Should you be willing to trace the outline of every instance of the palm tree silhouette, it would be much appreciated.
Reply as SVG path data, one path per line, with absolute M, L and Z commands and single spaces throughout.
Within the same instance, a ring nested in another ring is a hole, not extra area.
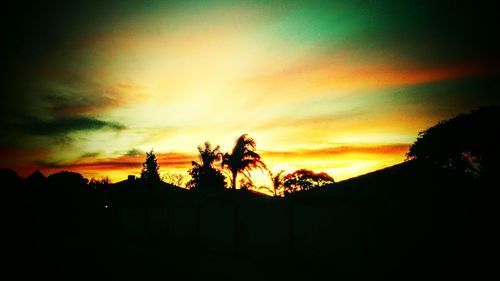
M 277 191 L 281 189 L 284 185 L 284 178 L 283 173 L 286 171 L 282 170 L 280 171 L 275 175 L 273 174 L 271 170 L 268 170 L 269 175 L 271 179 L 272 183 L 273 190 L 274 196 L 277 196 Z
M 262 169 L 266 169 L 265 163 L 261 161 L 261 156 L 255 152 L 256 147 L 256 143 L 254 139 L 247 136 L 247 134 L 243 134 L 237 139 L 234 147 L 231 153 L 225 153 L 222 158 L 222 167 L 230 170 L 232 176 L 231 183 L 231 188 L 236 189 L 237 178 L 238 174 L 242 174 L 245 178 L 251 182 L 249 171 L 256 168 Z

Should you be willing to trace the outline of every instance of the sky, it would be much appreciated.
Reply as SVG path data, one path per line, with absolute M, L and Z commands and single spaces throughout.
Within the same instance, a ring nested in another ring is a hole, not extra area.
M 186 173 L 197 156 L 197 146 L 209 141 L 224 151 L 230 151 L 237 137 L 245 133 L 256 139 L 258 151 L 269 168 L 275 172 L 283 169 L 289 172 L 302 168 L 328 173 L 338 181 L 402 162 L 410 144 L 414 142 L 419 132 L 440 121 L 482 106 L 500 103 L 498 79 L 500 75 L 495 9 L 486 4 L 475 6 L 435 1 L 119 1 L 49 1 L 44 3 L 15 3 L 3 8 L 1 58 L 0 167 L 10 167 L 25 177 L 38 168 L 46 175 L 61 170 L 74 170 L 88 178 L 108 176 L 114 182 L 124 179 L 130 174 L 138 175 L 146 152 L 153 149 L 159 159 L 160 173 L 173 172 Z

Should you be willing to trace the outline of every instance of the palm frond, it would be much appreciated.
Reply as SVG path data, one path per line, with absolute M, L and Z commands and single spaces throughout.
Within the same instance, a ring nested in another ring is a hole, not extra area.
M 252 182 L 250 174 L 243 172 L 241 173 L 245 178 L 246 179 L 253 185 L 253 180 Z
M 244 174 L 242 175 L 250 181 L 250 170 L 254 169 L 258 169 L 262 170 L 267 169 L 265 164 L 261 160 L 261 156 L 255 151 L 256 147 L 256 143 L 255 139 L 251 138 L 246 134 L 244 134 L 237 138 L 237 139 L 231 153 L 225 153 L 222 157 L 222 167 L 231 171 L 233 179 L 232 184 L 234 189 L 236 184 L 235 179 L 238 174 Z
M 278 188 L 283 184 L 282 175 L 285 171 L 283 170 L 281 170 L 273 177 L 272 178 L 274 188 Z

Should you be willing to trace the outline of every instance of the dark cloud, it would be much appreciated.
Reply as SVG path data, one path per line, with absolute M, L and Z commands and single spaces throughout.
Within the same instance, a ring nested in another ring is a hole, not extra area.
M 100 153 L 96 152 L 87 152 L 89 153 L 85 153 L 80 156 L 81 159 L 86 158 L 92 158 L 96 157 L 100 155 Z
M 144 152 L 137 149 L 132 149 L 128 151 L 122 156 L 129 156 L 127 157 L 137 156 L 143 154 Z
M 44 101 L 48 103 L 49 111 L 56 116 L 64 116 L 73 115 L 76 113 L 88 113 L 92 108 L 96 108 L 99 103 L 97 103 L 87 96 L 79 95 L 67 96 L 63 96 L 50 94 L 43 97 Z
M 33 162 L 37 167 L 44 168 L 51 168 L 55 169 L 59 168 L 63 168 L 67 167 L 67 165 L 54 161 L 41 160 L 37 160 Z
M 64 116 L 85 115 L 99 113 L 107 109 L 134 102 L 140 95 L 140 86 L 133 83 L 118 83 L 110 85 L 104 85 L 82 76 L 77 75 L 71 79 L 76 81 L 61 81 L 58 86 L 51 89 L 47 89 L 45 94 L 40 94 L 40 102 L 49 114 L 60 117 Z
M 73 117 L 69 118 L 61 118 L 48 121 L 37 119 L 33 119 L 20 125 L 19 128 L 24 132 L 30 135 L 39 136 L 57 136 L 79 131 L 93 131 L 103 129 L 111 129 L 118 130 L 123 129 L 126 127 L 118 123 L 100 120 L 98 119 L 86 117 Z

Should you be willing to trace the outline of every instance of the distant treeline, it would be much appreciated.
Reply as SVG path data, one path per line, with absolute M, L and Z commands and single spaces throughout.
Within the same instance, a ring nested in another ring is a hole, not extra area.
M 46 177 L 37 170 L 25 179 L 17 175 L 14 171 L 7 169 L 0 169 L 0 179 L 5 190 L 18 195 L 10 198 L 21 198 L 28 202 L 38 202 L 42 204 L 75 206 L 88 205 L 104 206 L 120 204 L 129 205 L 162 205 L 167 193 L 199 192 L 213 194 L 223 194 L 239 188 L 239 192 L 261 196 L 256 191 L 264 189 L 275 196 L 285 196 L 300 192 L 336 186 L 333 178 L 325 173 L 317 173 L 303 168 L 285 175 L 283 170 L 273 175 L 256 151 L 256 141 L 245 134 L 237 139 L 231 152 L 222 153 L 219 146 L 214 147 L 208 142 L 198 147 L 199 162 L 193 161 L 189 173 L 191 177 L 184 188 L 179 188 L 184 179 L 173 174 L 162 179 L 158 173 L 159 166 L 153 151 L 147 152 L 139 179 L 132 178 L 112 185 L 107 178 L 88 180 L 76 172 L 62 171 Z M 500 106 L 490 106 L 478 109 L 468 114 L 461 114 L 451 119 L 442 121 L 420 133 L 415 143 L 411 145 L 407 154 L 407 161 L 416 160 L 464 175 L 478 181 L 493 182 L 499 169 L 500 157 L 499 149 L 500 135 L 497 131 L 497 127 L 500 122 Z M 259 169 L 268 173 L 272 183 L 271 187 L 257 187 L 253 185 L 250 173 L 253 169 Z

